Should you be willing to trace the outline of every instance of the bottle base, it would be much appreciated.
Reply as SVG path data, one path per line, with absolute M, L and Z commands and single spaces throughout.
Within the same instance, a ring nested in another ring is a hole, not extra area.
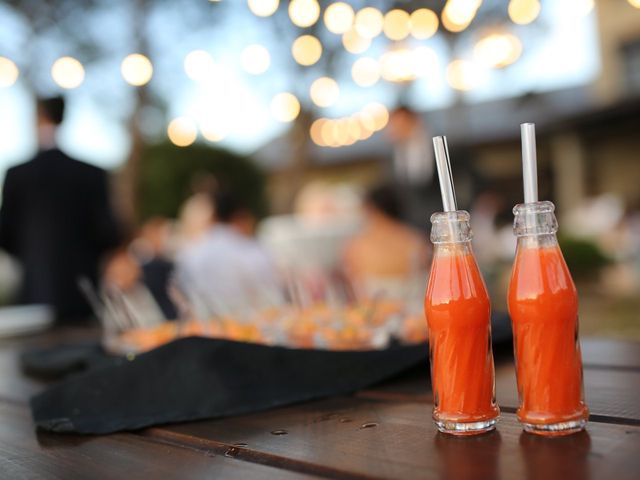
M 460 422 L 440 420 L 434 420 L 435 423 L 439 431 L 443 433 L 460 436 L 481 434 L 495 429 L 498 419 L 497 417 L 493 419 L 474 422 Z
M 534 424 L 522 422 L 523 428 L 525 432 L 537 435 L 546 436 L 561 436 L 568 435 L 582 431 L 586 427 L 587 421 L 586 419 L 580 419 L 576 420 L 549 424 Z

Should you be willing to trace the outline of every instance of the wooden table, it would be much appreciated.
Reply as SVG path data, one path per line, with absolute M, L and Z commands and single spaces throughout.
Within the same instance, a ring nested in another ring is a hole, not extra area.
M 522 433 L 515 417 L 516 397 L 513 364 L 506 352 L 497 355 L 497 396 L 503 412 L 497 431 L 476 437 L 456 438 L 437 433 L 431 419 L 431 398 L 425 369 L 417 369 L 398 379 L 350 396 L 327 399 L 245 416 L 152 428 L 137 432 L 96 437 L 42 433 L 34 431 L 27 404 L 29 396 L 43 388 L 43 384 L 24 377 L 18 370 L 17 355 L 24 346 L 48 344 L 61 338 L 83 338 L 87 332 L 65 331 L 18 340 L 0 340 L 0 478 L 14 479 L 129 478 L 221 478 L 228 479 L 277 478 L 326 478 L 359 479 L 385 478 L 508 479 L 636 479 L 640 478 L 640 344 L 595 340 L 583 340 L 586 397 L 592 413 L 587 431 L 567 437 L 547 439 Z

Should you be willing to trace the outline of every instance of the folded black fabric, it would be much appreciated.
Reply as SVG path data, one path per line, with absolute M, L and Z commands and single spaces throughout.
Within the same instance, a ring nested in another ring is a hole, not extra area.
M 414 346 L 398 346 L 378 351 L 344 351 L 300 350 L 195 337 L 176 341 L 120 364 L 97 367 L 54 386 L 31 400 L 32 415 L 37 426 L 48 431 L 104 434 L 124 430 L 133 430 L 160 424 L 236 415 L 333 395 L 350 393 L 388 378 L 420 362 L 427 368 L 427 343 Z
M 41 379 L 52 380 L 59 379 L 67 375 L 121 361 L 119 358 L 108 355 L 98 341 L 89 343 L 71 344 L 58 345 L 53 347 L 41 348 L 26 351 L 21 354 L 20 361 L 22 371 L 27 375 Z
M 395 376 L 413 367 L 420 368 L 428 375 L 428 344 L 409 346 L 394 345 L 383 351 L 350 351 L 302 350 L 195 337 L 175 341 L 157 349 L 130 359 L 107 356 L 98 345 L 69 346 L 30 352 L 23 356 L 23 367 L 26 371 L 50 376 L 71 373 L 75 375 L 31 399 L 32 415 L 38 427 L 49 431 L 103 434 L 124 430 L 134 430 L 154 425 L 228 416 L 258 411 L 303 401 L 353 392 Z M 494 346 L 511 346 L 511 330 L 508 315 L 497 313 L 492 318 Z

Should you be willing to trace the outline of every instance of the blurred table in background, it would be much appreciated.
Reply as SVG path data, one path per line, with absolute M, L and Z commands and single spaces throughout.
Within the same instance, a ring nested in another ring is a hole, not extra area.
M 503 412 L 497 431 L 476 437 L 456 438 L 437 433 L 431 419 L 431 398 L 426 365 L 391 381 L 350 396 L 311 402 L 238 417 L 150 428 L 142 431 L 101 436 L 60 435 L 35 431 L 28 408 L 28 398 L 46 385 L 23 376 L 19 369 L 18 354 L 25 347 L 50 345 L 54 342 L 95 339 L 98 332 L 90 330 L 66 330 L 21 339 L 0 340 L 0 478 L 172 478 L 181 479 L 212 478 L 339 478 L 343 479 L 408 478 L 520 478 L 549 480 L 553 478 L 637 478 L 640 471 L 640 344 L 600 340 L 583 340 L 586 397 L 592 413 L 587 431 L 572 436 L 547 439 L 522 433 L 514 414 L 517 403 L 513 363 L 507 354 L 497 354 L 497 396 Z

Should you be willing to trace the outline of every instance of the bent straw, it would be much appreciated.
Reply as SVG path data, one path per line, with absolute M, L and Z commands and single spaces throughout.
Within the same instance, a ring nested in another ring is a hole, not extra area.
M 437 136 L 432 138 L 435 152 L 435 156 L 444 210 L 446 212 L 456 211 L 457 208 L 449 155 L 447 143 L 445 136 Z
M 536 145 L 535 134 L 535 124 L 531 123 L 522 123 L 521 128 L 522 158 L 523 166 L 523 175 L 524 197 L 525 203 L 532 203 L 538 201 L 537 170 Z

